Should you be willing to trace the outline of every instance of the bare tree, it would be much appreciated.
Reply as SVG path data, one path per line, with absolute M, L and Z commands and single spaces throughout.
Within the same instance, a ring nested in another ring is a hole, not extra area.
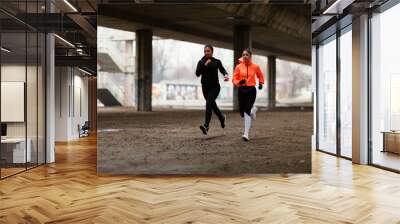
M 166 78 L 166 72 L 168 71 L 169 67 L 169 61 L 168 52 L 169 54 L 171 48 L 173 48 L 174 43 L 169 43 L 164 39 L 155 39 L 154 42 L 156 42 L 153 46 L 153 82 L 157 83 Z
M 308 88 L 310 86 L 311 82 L 311 77 L 308 71 L 307 72 L 307 67 L 300 64 L 288 62 L 289 61 L 281 61 L 278 66 L 278 71 L 282 71 L 280 73 L 280 79 L 285 80 L 284 84 L 281 88 L 281 97 L 288 97 L 293 98 L 298 96 L 300 90 L 304 88 Z

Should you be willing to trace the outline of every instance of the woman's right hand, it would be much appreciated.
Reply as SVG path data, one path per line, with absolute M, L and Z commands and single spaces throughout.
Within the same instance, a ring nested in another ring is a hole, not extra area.
M 247 82 L 245 81 L 247 80 L 243 79 L 239 81 L 239 85 L 243 85 Z
M 207 66 L 210 62 L 211 64 L 211 59 L 208 59 L 205 64 Z
M 225 82 L 229 81 L 229 76 L 228 75 L 224 75 L 224 80 Z

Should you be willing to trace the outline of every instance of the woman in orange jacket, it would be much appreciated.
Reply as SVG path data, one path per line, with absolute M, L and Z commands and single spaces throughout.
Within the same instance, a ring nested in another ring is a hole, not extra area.
M 258 87 L 261 91 L 264 83 L 264 77 L 259 66 L 251 61 L 252 52 L 248 48 L 242 51 L 242 56 L 239 60 L 239 64 L 235 68 L 233 77 L 232 81 L 235 86 L 238 87 L 238 95 L 240 115 L 244 118 L 244 133 L 242 137 L 245 141 L 249 141 L 249 132 L 251 125 L 251 120 L 255 118 L 257 109 L 254 104 L 256 97 L 256 76 L 258 79 Z

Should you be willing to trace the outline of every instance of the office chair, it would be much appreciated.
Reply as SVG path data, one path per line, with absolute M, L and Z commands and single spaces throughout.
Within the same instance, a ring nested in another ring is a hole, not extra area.
M 85 121 L 85 124 L 84 122 L 83 126 L 80 127 L 80 125 L 78 125 L 79 137 L 79 138 L 84 137 L 85 137 L 89 136 L 89 132 L 90 126 L 89 121 Z

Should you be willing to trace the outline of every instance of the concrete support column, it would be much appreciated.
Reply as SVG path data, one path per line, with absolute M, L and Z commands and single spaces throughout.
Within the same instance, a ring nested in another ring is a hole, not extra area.
M 53 34 L 47 34 L 46 37 L 46 97 L 46 163 L 50 163 L 55 162 L 55 143 L 54 145 L 55 137 L 55 40 Z
M 242 51 L 247 48 L 251 48 L 252 47 L 251 28 L 249 25 L 236 25 L 234 26 L 233 39 L 234 59 L 234 69 L 237 64 L 238 64 L 238 60 L 242 55 Z M 233 110 L 237 111 L 239 110 L 238 97 L 238 90 L 235 86 L 233 92 Z
M 152 94 L 152 37 L 153 35 L 152 30 L 136 30 L 136 54 L 137 88 L 137 111 L 152 111 L 152 100 L 151 102 Z
M 97 78 L 95 77 L 89 77 L 88 82 L 88 107 L 90 127 L 90 132 L 97 132 Z
M 353 19 L 352 32 L 352 97 L 352 159 L 354 163 L 361 164 L 368 164 L 368 88 L 368 15 L 361 15 L 361 16 Z
M 72 139 L 71 133 L 72 131 L 72 126 L 74 115 L 74 90 L 73 81 L 74 79 L 73 68 L 69 67 L 61 67 L 57 66 L 55 69 L 55 108 L 54 112 L 55 116 L 55 122 L 54 141 L 68 141 Z
M 267 85 L 268 91 L 268 107 L 271 109 L 275 108 L 276 104 L 276 57 L 274 56 L 268 56 L 268 75 L 267 73 L 268 81 L 268 87 Z
M 316 150 L 317 148 L 316 144 L 317 140 L 317 116 L 318 112 L 317 103 L 317 47 L 316 45 L 312 45 L 312 67 L 311 65 L 312 71 L 312 89 L 313 109 L 313 133 L 311 143 L 312 141 L 312 150 Z

